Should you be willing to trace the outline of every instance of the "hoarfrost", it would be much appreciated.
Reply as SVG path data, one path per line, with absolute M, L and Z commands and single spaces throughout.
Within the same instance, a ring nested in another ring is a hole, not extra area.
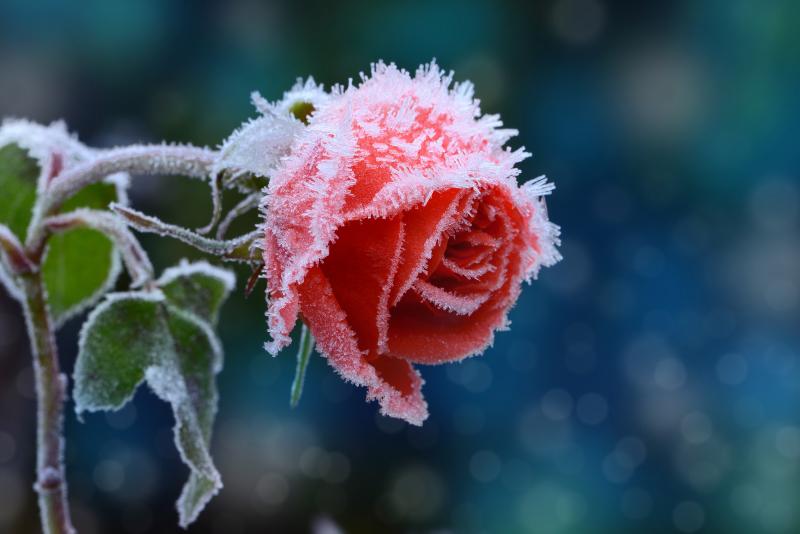
M 167 270 L 158 281 L 160 290 L 111 294 L 90 315 L 81 332 L 78 358 L 75 369 L 75 393 L 76 411 L 117 410 L 129 401 L 140 383 L 146 382 L 157 396 L 171 405 L 175 419 L 175 443 L 185 464 L 191 468 L 190 476 L 177 502 L 180 526 L 185 527 L 194 521 L 206 504 L 222 487 L 221 478 L 210 456 L 209 447 L 218 399 L 215 377 L 222 367 L 222 348 L 209 322 L 215 320 L 219 307 L 234 285 L 233 274 L 203 262 L 192 264 L 184 261 L 178 266 Z

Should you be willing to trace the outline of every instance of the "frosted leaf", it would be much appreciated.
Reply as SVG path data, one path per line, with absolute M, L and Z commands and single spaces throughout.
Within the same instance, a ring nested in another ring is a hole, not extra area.
M 65 123 L 58 121 L 46 126 L 25 120 L 15 119 L 7 119 L 0 126 L 0 147 L 13 143 L 26 150 L 31 157 L 35 159 L 40 170 L 38 181 L 38 191 L 43 191 L 51 179 L 57 175 L 64 169 L 75 165 L 92 157 L 95 152 L 81 143 L 67 131 Z
M 208 502 L 222 487 L 221 478 L 214 465 L 209 452 L 212 427 L 217 409 L 218 396 L 214 377 L 221 367 L 221 348 L 215 336 L 206 323 L 189 313 L 168 306 L 166 320 L 172 344 L 172 354 L 161 365 L 149 367 L 146 380 L 157 396 L 171 404 L 176 421 L 174 429 L 176 444 L 183 460 L 191 469 L 190 477 L 177 503 L 180 525 L 185 528 L 193 522 Z
M 295 136 L 304 126 L 287 113 L 271 110 L 264 115 L 247 121 L 227 139 L 220 148 L 218 158 L 214 166 L 214 173 L 226 172 L 236 177 L 248 174 L 264 177 L 268 177 L 272 175 L 281 158 L 287 154 Z
M 52 232 L 59 232 L 77 228 L 87 228 L 99 231 L 112 240 L 122 257 L 131 278 L 131 288 L 140 287 L 153 278 L 153 268 L 147 255 L 121 218 L 110 212 L 80 208 L 74 211 L 51 217 L 45 220 L 45 224 Z
M 241 186 L 245 182 L 236 179 L 253 176 L 268 178 L 274 173 L 282 158 L 288 155 L 294 139 L 304 128 L 310 115 L 330 97 L 321 85 L 317 85 L 311 77 L 304 81 L 300 78 L 289 91 L 285 92 L 282 99 L 275 103 L 270 103 L 255 91 L 251 97 L 254 105 L 261 115 L 246 122 L 223 143 L 213 169 L 215 173 L 224 173 L 232 176 L 234 182 Z
M 39 170 L 35 160 L 31 158 L 24 149 L 15 144 L 0 146 L 0 190 L 2 194 L 0 198 L 0 224 L 4 224 L 20 240 L 24 241 L 36 199 L 36 186 Z
M 20 239 L 24 239 L 28 232 L 37 197 L 63 172 L 94 158 L 96 152 L 86 147 L 68 133 L 63 123 L 59 122 L 46 126 L 23 120 L 6 120 L 0 127 L 0 190 L 4 191 L 0 204 L 0 223 L 7 224 Z M 51 238 L 43 260 L 42 271 L 53 315 L 57 325 L 93 304 L 112 287 L 119 273 L 119 257 L 111 242 L 97 231 L 81 229 Z M 90 185 L 67 198 L 60 208 L 59 214 L 81 207 L 105 209 L 111 201 L 127 203 L 127 175 L 116 174 L 106 178 L 103 182 Z
M 100 231 L 87 228 L 77 228 L 52 236 L 49 240 L 42 266 L 42 271 L 53 315 L 58 326 L 93 305 L 113 287 L 121 271 L 120 255 L 112 240 Z M 92 184 L 82 189 L 72 196 L 63 204 L 58 213 L 63 214 L 85 209 L 102 210 L 107 209 L 111 203 L 127 203 L 127 180 L 125 175 L 114 175 L 99 183 Z
M 177 504 L 180 524 L 184 528 L 194 521 L 206 504 L 222 487 L 221 479 L 208 451 L 218 400 L 215 377 L 222 367 L 222 349 L 209 321 L 215 321 L 220 305 L 233 286 L 232 274 L 204 263 L 194 264 L 183 262 L 180 266 L 167 270 L 159 281 L 161 290 L 112 294 L 91 313 L 81 332 L 78 358 L 75 367 L 75 399 L 77 412 L 119 409 L 132 397 L 138 385 L 145 380 L 157 396 L 171 405 L 175 419 L 175 442 L 183 460 L 192 470 Z
M 186 260 L 182 260 L 179 265 L 165 270 L 158 281 L 158 285 L 165 294 L 177 307 L 193 313 L 200 318 L 212 325 L 216 324 L 221 305 L 235 286 L 235 276 L 231 271 L 215 267 L 204 261 L 194 263 L 190 263 Z
M 81 331 L 79 354 L 75 367 L 74 376 L 75 387 L 73 395 L 77 412 L 119 409 L 131 399 L 137 387 L 145 379 L 145 372 L 154 354 L 163 354 L 169 350 L 168 337 L 165 331 L 159 309 L 164 297 L 160 292 L 148 293 L 111 293 L 89 316 Z

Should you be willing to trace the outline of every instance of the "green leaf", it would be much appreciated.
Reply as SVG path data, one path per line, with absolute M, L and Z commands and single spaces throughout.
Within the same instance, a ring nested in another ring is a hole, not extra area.
M 214 377 L 221 367 L 221 350 L 213 333 L 195 316 L 169 307 L 168 318 L 169 329 L 174 343 L 176 356 L 175 367 L 161 375 L 155 374 L 148 382 L 158 396 L 171 402 L 176 419 L 176 443 L 183 459 L 190 467 L 192 471 L 177 503 L 180 525 L 186 527 L 194 521 L 210 499 L 222 486 L 220 477 L 213 463 L 208 449 L 217 408 L 218 396 Z M 183 388 L 175 388 L 182 378 Z
M 9 144 L 0 148 L 0 203 L 0 223 L 6 224 L 20 240 L 24 241 L 31 216 L 36 197 L 36 190 L 39 171 L 36 161 L 28 155 L 27 151 L 14 144 Z
M 120 270 L 118 256 L 111 241 L 101 233 L 93 230 L 77 229 L 51 237 L 43 262 L 42 271 L 50 302 L 51 311 L 57 324 L 61 324 L 68 318 L 93 302 L 112 286 Z M 0 149 L 0 223 L 5 224 L 21 241 L 25 239 L 36 197 L 36 185 L 40 171 L 36 160 L 29 156 L 26 150 L 15 144 L 8 144 Z M 124 200 L 124 186 L 120 180 L 94 184 L 85 188 L 66 201 L 60 211 L 65 212 L 81 207 L 105 209 L 112 202 Z
M 205 262 L 199 262 L 191 264 L 183 260 L 180 265 L 166 270 L 158 281 L 159 286 L 170 301 L 177 307 L 195 314 L 212 325 L 216 324 L 220 307 L 234 286 L 235 281 L 233 276 L 229 271 L 215 267 Z
M 113 285 L 120 271 L 120 264 L 118 254 L 111 240 L 99 231 L 81 228 L 51 236 L 42 266 L 42 271 L 50 302 L 50 307 L 57 324 L 63 323 L 67 319 L 93 303 Z M 123 183 L 104 182 L 90 185 L 80 191 L 67 200 L 59 211 L 63 213 L 80 208 L 106 209 L 111 202 L 115 202 L 125 195 Z
M 85 324 L 81 333 L 80 348 L 74 371 L 75 388 L 73 394 L 77 412 L 104 410 L 117 410 L 126 404 L 133 396 L 137 387 L 144 379 L 146 370 L 151 365 L 152 355 L 165 351 L 163 319 L 158 312 L 161 298 L 158 294 L 130 293 L 110 295 L 103 304 L 95 310 Z
M 215 377 L 222 367 L 222 349 L 211 327 L 223 302 L 233 285 L 232 274 L 204 263 L 184 264 L 167 270 L 160 280 L 162 290 L 112 294 L 92 312 L 82 330 L 78 359 L 74 370 L 76 412 L 119 409 L 130 399 L 141 382 L 145 380 L 157 396 L 171 405 L 175 418 L 175 443 L 191 473 L 177 504 L 181 526 L 185 527 L 194 521 L 207 502 L 223 485 L 209 453 L 209 447 L 218 399 Z
M 107 209 L 112 202 L 118 202 L 121 195 L 125 195 L 119 190 L 126 186 L 119 181 L 106 181 L 92 184 L 82 189 L 66 200 L 59 211 L 61 213 L 69 212 L 81 207 L 95 209 Z

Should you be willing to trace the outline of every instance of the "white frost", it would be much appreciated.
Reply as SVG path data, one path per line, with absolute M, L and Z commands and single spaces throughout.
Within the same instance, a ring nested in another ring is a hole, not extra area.
M 12 275 L 7 270 L 3 262 L 0 262 L 0 283 L 6 290 L 10 296 L 16 300 L 21 302 L 24 296 L 21 290 L 16 283 Z
M 191 263 L 187 259 L 182 259 L 178 265 L 166 269 L 158 280 L 158 285 L 165 286 L 179 278 L 184 277 L 188 277 L 197 274 L 201 274 L 221 281 L 224 285 L 226 292 L 232 291 L 235 287 L 236 280 L 233 272 L 210 264 L 204 260 Z
M 247 173 L 268 178 L 272 175 L 283 157 L 287 156 L 296 135 L 306 126 L 292 115 L 291 108 L 299 102 L 308 102 L 316 109 L 330 97 L 321 86 L 315 83 L 312 77 L 304 82 L 301 78 L 277 103 L 270 103 L 257 92 L 252 93 L 253 104 L 260 113 L 259 117 L 247 121 L 226 140 L 220 148 L 218 158 L 214 165 L 213 173 L 230 172 L 235 178 Z
M 0 126 L 0 147 L 13 143 L 18 145 L 27 151 L 31 157 L 35 159 L 40 169 L 40 174 L 37 187 L 40 195 L 46 187 L 50 178 L 61 170 L 92 158 L 94 153 L 91 149 L 79 142 L 77 138 L 69 133 L 64 122 L 56 121 L 47 126 L 22 119 L 6 119 Z

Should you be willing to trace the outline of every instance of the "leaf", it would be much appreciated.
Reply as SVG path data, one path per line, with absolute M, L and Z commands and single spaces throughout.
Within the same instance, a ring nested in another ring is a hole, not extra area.
M 185 527 L 193 522 L 208 502 L 222 486 L 221 480 L 208 451 L 214 419 L 216 415 L 218 396 L 214 376 L 221 368 L 222 353 L 218 342 L 208 326 L 195 316 L 169 307 L 168 322 L 177 357 L 177 366 L 160 377 L 150 376 L 148 382 L 158 396 L 171 402 L 176 419 L 176 443 L 183 459 L 192 469 L 189 480 L 185 486 L 177 503 L 180 525 Z M 184 389 L 176 388 L 176 371 L 183 379 Z M 160 391 L 161 386 L 166 386 L 166 390 Z
M 184 262 L 162 274 L 160 290 L 112 294 L 92 312 L 82 330 L 79 353 L 74 371 L 76 412 L 119 409 L 130 399 L 141 382 L 145 380 L 157 396 L 171 405 L 175 418 L 175 443 L 191 473 L 177 504 L 181 526 L 185 527 L 192 523 L 208 501 L 223 485 L 209 453 L 209 447 L 218 399 L 215 377 L 222 367 L 222 349 L 210 325 L 215 321 L 221 305 L 233 287 L 233 274 L 205 263 L 189 264 Z
M 210 324 L 216 325 L 219 309 L 229 293 L 233 289 L 235 282 L 233 275 L 229 271 L 214 267 L 205 262 L 189 263 L 183 260 L 179 266 L 170 268 L 164 272 L 158 282 L 159 286 L 170 301 L 177 307 L 193 313 Z
M 213 168 L 214 173 L 229 176 L 225 183 L 236 186 L 238 178 L 246 178 L 241 188 L 246 191 L 251 189 L 246 185 L 253 181 L 252 177 L 266 178 L 272 175 L 283 157 L 287 155 L 294 139 L 305 127 L 290 114 L 270 108 L 262 115 L 246 122 L 223 143 L 218 152 L 218 156 Z
M 111 240 L 99 231 L 81 228 L 52 236 L 49 241 L 42 267 L 42 271 L 50 302 L 51 310 L 58 325 L 93 303 L 113 285 L 120 271 L 120 263 L 118 254 Z M 59 211 L 61 213 L 69 212 L 79 208 L 106 209 L 109 204 L 120 199 L 124 200 L 125 192 L 125 185 L 120 179 L 90 185 L 80 191 L 67 200 Z
M 5 119 L 0 124 L 0 190 L 4 194 L 0 200 L 0 222 L 10 227 L 20 240 L 24 240 L 31 217 L 36 194 L 56 175 L 64 169 L 78 164 L 93 156 L 93 152 L 68 133 L 65 123 L 58 121 L 45 126 L 22 119 Z
M 25 240 L 38 190 L 46 186 L 60 172 L 92 157 L 92 152 L 68 133 L 63 123 L 55 123 L 45 126 L 22 120 L 7 120 L 0 127 L 0 223 L 5 224 L 21 241 Z M 94 302 L 113 285 L 119 272 L 119 260 L 110 240 L 98 232 L 87 230 L 76 230 L 52 237 L 44 256 L 42 270 L 56 324 L 60 324 L 73 315 Z M 61 214 L 80 207 L 106 209 L 111 202 L 126 203 L 125 189 L 128 182 L 123 174 L 107 177 L 105 182 L 87 186 L 67 200 L 60 210 Z
M 0 203 L 0 223 L 5 224 L 21 241 L 25 240 L 27 228 L 31 218 L 32 210 L 36 197 L 36 190 L 39 170 L 35 160 L 28 155 L 27 151 L 14 144 L 9 144 L 0 148 Z
M 92 312 L 81 332 L 80 349 L 74 372 L 75 387 L 73 395 L 77 412 L 120 409 L 132 398 L 138 385 L 144 380 L 146 371 L 152 360 L 152 355 L 164 352 L 163 339 L 163 319 L 157 311 L 163 296 L 157 293 L 141 293 L 110 294 L 105 301 Z

